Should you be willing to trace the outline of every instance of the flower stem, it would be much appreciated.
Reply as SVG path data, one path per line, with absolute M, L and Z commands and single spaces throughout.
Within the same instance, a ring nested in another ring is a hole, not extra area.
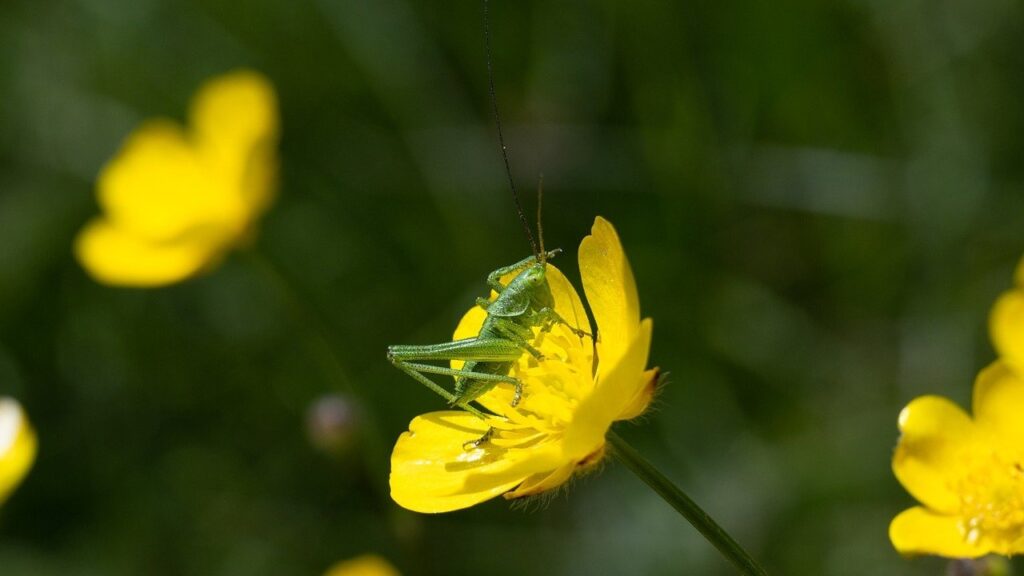
M 613 431 L 608 431 L 607 440 L 611 445 L 613 454 L 635 474 L 657 493 L 689 522 L 732 563 L 739 569 L 740 573 L 749 576 L 767 576 L 767 574 L 735 540 L 701 508 L 630 445 Z

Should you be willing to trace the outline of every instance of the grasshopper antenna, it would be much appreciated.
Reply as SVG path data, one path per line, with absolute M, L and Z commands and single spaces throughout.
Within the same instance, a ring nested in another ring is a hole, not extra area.
M 542 249 L 538 249 L 538 245 L 524 213 L 514 182 L 507 152 L 507 147 L 504 140 L 500 116 L 497 104 L 492 62 L 488 4 L 488 0 L 483 0 L 483 19 L 486 59 L 489 88 L 489 93 L 496 125 L 505 168 L 513 198 L 521 223 L 536 257 L 541 261 L 544 257 Z
M 542 222 L 543 188 L 543 173 L 541 173 L 539 177 L 537 197 L 537 230 L 539 241 L 539 259 L 542 264 L 546 263 L 547 253 L 545 249 Z

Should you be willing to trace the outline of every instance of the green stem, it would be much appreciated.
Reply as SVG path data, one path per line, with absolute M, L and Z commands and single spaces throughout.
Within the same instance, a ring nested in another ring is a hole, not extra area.
M 731 562 L 738 568 L 741 574 L 752 576 L 767 576 L 767 574 L 733 538 L 702 509 L 680 489 L 676 486 L 624 440 L 613 431 L 608 431 L 607 440 L 611 445 L 613 454 L 635 474 L 657 493 L 689 522 Z

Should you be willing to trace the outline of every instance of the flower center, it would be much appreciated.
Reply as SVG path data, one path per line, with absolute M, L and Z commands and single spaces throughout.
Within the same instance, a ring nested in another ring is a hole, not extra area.
M 590 338 L 577 336 L 567 327 L 558 324 L 545 334 L 540 334 L 535 344 L 543 356 L 541 361 L 529 354 L 524 354 L 511 373 L 523 382 L 524 390 L 523 399 L 516 410 L 522 415 L 535 420 L 535 426 L 549 433 L 562 431 L 571 420 L 580 401 L 591 393 L 593 388 L 593 344 Z
M 1011 457 L 994 451 L 988 459 L 978 463 L 962 481 L 960 486 L 962 517 L 960 528 L 965 540 L 973 544 L 983 539 L 991 543 L 993 550 L 999 553 L 1009 554 L 1014 548 L 1014 544 L 1024 537 L 1024 460 L 1019 453 Z

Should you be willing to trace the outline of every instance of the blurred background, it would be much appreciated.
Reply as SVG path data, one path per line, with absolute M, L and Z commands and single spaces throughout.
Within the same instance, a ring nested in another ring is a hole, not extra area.
M 406 574 L 733 574 L 716 551 L 640 482 L 614 462 L 541 508 L 514 511 L 502 500 L 438 517 L 408 513 L 390 503 L 386 482 L 391 445 L 414 415 L 441 407 L 441 400 L 385 362 L 387 344 L 442 342 L 484 287 L 487 272 L 528 255 L 508 194 L 487 94 L 480 2 L 388 0 L 192 0 L 4 0 L 0 9 L 0 391 L 22 400 L 40 435 L 40 460 L 0 515 L 0 574 L 21 575 L 279 576 L 319 574 L 334 561 L 372 551 L 388 557 Z M 946 569 L 942 560 L 899 558 L 886 538 L 890 518 L 913 503 L 889 471 L 898 411 L 917 394 L 941 393 L 966 406 L 974 374 L 994 357 L 986 335 L 986 313 L 1024 251 L 1024 108 L 1024 7 L 1009 0 L 901 0 L 665 2 L 495 1 L 491 8 L 497 90 L 515 175 L 532 213 L 537 178 L 544 173 L 546 240 L 568 251 L 556 264 L 576 279 L 575 251 L 596 214 L 615 223 L 634 267 L 644 314 L 656 319 L 652 362 L 671 373 L 650 416 L 618 429 L 778 575 L 937 575 Z M 192 92 L 208 77 L 242 66 L 262 70 L 279 90 L 283 123 L 281 192 L 254 245 L 206 276 L 160 290 L 113 289 L 93 283 L 71 256 L 73 235 L 97 211 L 92 180 L 139 120 L 156 115 L 183 118 Z

